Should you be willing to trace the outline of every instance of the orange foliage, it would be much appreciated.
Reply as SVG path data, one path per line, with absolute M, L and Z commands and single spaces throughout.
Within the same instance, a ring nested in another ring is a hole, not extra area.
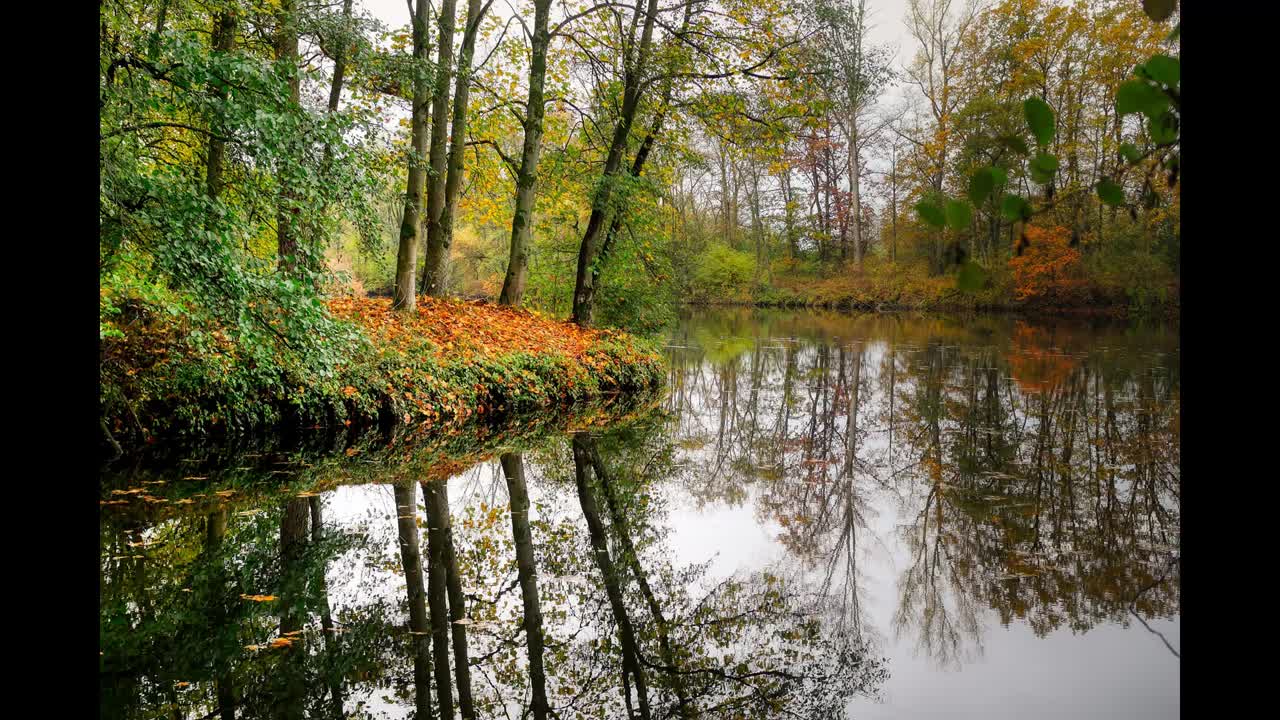
M 1077 358 L 1055 347 L 1049 332 L 1017 320 L 1013 336 L 1014 348 L 1007 356 L 1012 377 L 1024 393 L 1034 393 L 1053 390 L 1065 381 L 1079 362 Z
M 541 353 L 558 351 L 569 357 L 582 358 L 593 342 L 612 333 L 606 330 L 585 330 L 570 322 L 553 320 L 530 311 L 480 302 L 423 297 L 418 299 L 416 316 L 409 317 L 392 309 L 390 299 L 343 297 L 329 302 L 332 312 L 338 317 L 359 322 L 377 345 L 406 349 L 426 338 L 437 346 L 435 354 L 442 359 L 489 357 L 516 352 Z
M 1020 256 L 1013 257 L 1008 261 L 1014 277 L 1016 298 L 1024 301 L 1033 297 L 1051 298 L 1065 294 L 1082 286 L 1080 274 L 1080 253 L 1070 245 L 1070 231 L 1060 226 L 1045 228 L 1030 225 L 1025 228 L 1025 234 L 1029 244 Z

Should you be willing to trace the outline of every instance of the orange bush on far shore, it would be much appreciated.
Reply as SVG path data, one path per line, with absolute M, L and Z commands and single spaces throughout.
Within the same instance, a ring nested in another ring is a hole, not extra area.
M 1014 290 L 1016 298 L 1021 301 L 1035 297 L 1042 298 L 1053 298 L 1070 293 L 1083 285 L 1080 251 L 1070 246 L 1070 230 L 1060 226 L 1046 227 L 1026 226 L 1025 233 L 1028 244 L 1022 253 L 1009 259 L 1009 265 L 1014 277 Z

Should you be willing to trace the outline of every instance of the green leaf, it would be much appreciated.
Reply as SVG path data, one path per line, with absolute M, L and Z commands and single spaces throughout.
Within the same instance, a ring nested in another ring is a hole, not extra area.
M 1112 206 L 1122 206 L 1125 202 L 1122 188 L 1116 183 L 1108 178 L 1104 178 L 1097 184 L 1096 189 L 1099 198 L 1105 203 Z
M 1148 131 L 1154 143 L 1161 146 L 1174 143 L 1178 138 L 1178 120 L 1171 112 L 1167 112 L 1156 118 L 1149 118 L 1147 123 Z
M 1028 125 L 1038 144 L 1042 147 L 1048 145 L 1054 135 L 1054 115 L 1052 110 L 1046 102 L 1038 98 L 1033 97 L 1024 101 L 1024 114 Z
M 992 168 L 984 167 L 976 171 L 970 178 L 968 195 L 975 207 L 980 207 L 990 195 L 994 188 L 995 183 Z
M 1116 110 L 1121 115 L 1140 112 L 1150 117 L 1156 117 L 1170 106 L 1170 99 L 1165 93 L 1153 84 L 1140 80 L 1130 80 L 1121 85 L 1118 89 L 1116 95 Z
M 1135 164 L 1141 160 L 1142 154 L 1140 150 L 1132 143 L 1124 143 L 1120 146 L 1119 153 L 1121 157 L 1131 164 Z
M 915 209 L 922 220 L 926 223 L 934 227 L 941 228 L 946 225 L 946 218 L 942 209 L 935 204 L 929 202 L 921 201 L 915 205 Z
M 963 201 L 959 200 L 948 200 L 946 207 L 946 220 L 948 225 L 956 230 L 964 230 L 968 228 L 970 224 L 972 215 L 971 209 L 969 205 Z
M 1052 181 L 1058 167 L 1058 160 L 1054 155 L 1041 152 L 1036 155 L 1030 163 L 1031 174 L 1034 181 L 1040 184 L 1047 184 Z
M 1157 22 L 1162 22 L 1172 15 L 1177 5 L 1177 0 L 1142 0 L 1143 9 L 1149 18 Z
M 1040 169 L 1047 173 L 1052 174 L 1058 169 L 1059 163 L 1057 157 L 1051 154 L 1042 152 L 1036 155 L 1031 162 L 1032 166 Z
M 1001 213 L 1004 218 L 1011 221 L 1015 221 L 1029 219 L 1031 215 L 1031 205 L 1023 198 L 1016 195 L 1008 195 L 1003 198 L 1001 209 Z
M 1000 142 L 1014 152 L 1020 155 L 1025 155 L 1030 152 L 1028 146 L 1022 138 L 1015 135 L 1013 136 L 1006 136 L 1001 138 Z
M 988 168 L 993 178 L 995 188 L 1004 186 L 1008 179 L 1007 172 L 1002 168 L 996 167 L 992 167 Z
M 975 292 L 981 289 L 985 286 L 987 279 L 987 273 L 983 267 L 972 261 L 967 261 L 961 267 L 957 277 L 957 288 L 964 292 Z
M 1175 87 L 1179 85 L 1180 79 L 1180 60 L 1160 53 L 1149 59 L 1144 66 L 1149 76 L 1156 81 L 1166 86 Z

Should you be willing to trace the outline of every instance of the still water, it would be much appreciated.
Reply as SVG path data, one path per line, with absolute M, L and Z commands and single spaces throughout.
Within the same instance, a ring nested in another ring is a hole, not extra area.
M 717 310 L 685 316 L 664 342 L 671 373 L 660 395 L 441 437 L 419 434 L 339 444 L 328 453 L 262 449 L 113 468 L 102 477 L 101 590 L 101 701 L 104 718 L 436 718 L 442 705 L 459 717 L 661 718 L 1178 717 L 1180 648 L 1179 340 L 1176 328 L 1008 318 Z

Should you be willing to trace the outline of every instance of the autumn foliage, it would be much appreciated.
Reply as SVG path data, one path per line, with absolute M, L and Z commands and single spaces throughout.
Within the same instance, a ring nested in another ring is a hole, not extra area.
M 1009 265 L 1014 277 L 1016 299 L 1024 301 L 1034 298 L 1045 300 L 1063 299 L 1082 286 L 1080 262 L 1081 256 L 1078 250 L 1070 245 L 1070 231 L 1060 225 L 1046 228 L 1029 225 L 1025 228 L 1025 241 L 1022 253 L 1009 259 Z
M 1006 355 L 1012 377 L 1024 393 L 1037 393 L 1047 391 L 1060 386 L 1080 363 L 1080 358 L 1056 346 L 1053 338 L 1048 331 L 1019 320 L 1015 322 L 1012 350 Z
M 233 433 L 263 430 L 286 420 L 314 427 L 364 425 L 380 420 L 450 432 L 469 422 L 566 406 L 622 391 L 641 390 L 661 383 L 663 362 L 650 344 L 618 331 L 583 328 L 530 311 L 461 300 L 423 298 L 412 317 L 392 310 L 389 299 L 343 297 L 329 300 L 328 313 L 351 332 L 332 341 L 343 343 L 342 360 L 321 375 L 297 369 L 283 355 L 271 361 L 266 374 L 222 332 L 146 312 L 149 321 L 130 324 L 104 344 L 104 355 L 113 358 L 103 379 L 122 400 L 107 420 L 113 432 L 137 430 L 144 439 L 160 434 Z M 224 338 L 215 354 L 191 343 L 195 336 Z

